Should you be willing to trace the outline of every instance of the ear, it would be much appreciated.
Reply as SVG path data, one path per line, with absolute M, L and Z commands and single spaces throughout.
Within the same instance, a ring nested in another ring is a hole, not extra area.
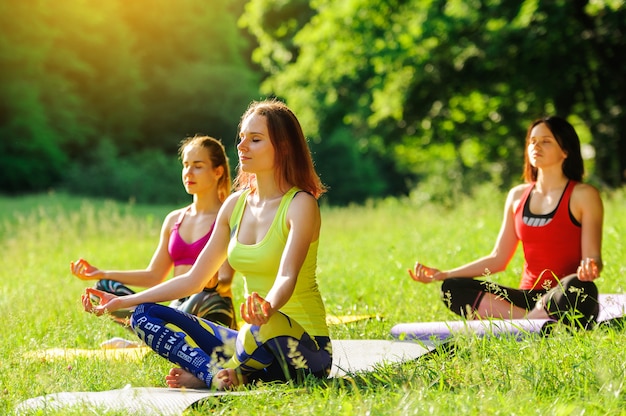
M 224 173 L 224 166 L 219 166 L 215 168 L 214 169 L 215 173 L 219 178 L 223 177 Z

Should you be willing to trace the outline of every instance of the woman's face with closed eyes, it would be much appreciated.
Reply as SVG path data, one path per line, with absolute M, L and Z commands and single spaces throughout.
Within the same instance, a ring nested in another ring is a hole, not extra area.
M 273 172 L 274 168 L 274 147 L 269 135 L 267 126 L 266 117 L 253 113 L 242 122 L 241 129 L 239 135 L 239 142 L 237 146 L 240 167 L 244 172 L 258 174 L 264 172 Z

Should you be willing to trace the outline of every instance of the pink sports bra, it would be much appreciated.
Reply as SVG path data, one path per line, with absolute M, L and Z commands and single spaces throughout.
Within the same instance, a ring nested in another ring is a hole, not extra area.
M 168 251 L 173 261 L 175 266 L 184 265 L 193 265 L 202 250 L 208 241 L 211 235 L 215 225 L 215 223 L 213 223 L 208 233 L 194 242 L 188 243 L 183 240 L 178 231 L 180 225 L 185 215 L 189 209 L 183 211 L 172 228 L 168 244 Z

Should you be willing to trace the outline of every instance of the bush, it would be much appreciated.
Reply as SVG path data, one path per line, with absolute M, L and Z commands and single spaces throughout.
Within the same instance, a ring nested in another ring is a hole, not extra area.
M 174 157 L 167 157 L 162 152 L 154 150 L 147 150 L 125 157 L 118 156 L 115 146 L 109 140 L 103 140 L 96 148 L 92 154 L 70 166 L 60 188 L 69 193 L 95 197 L 104 197 L 122 201 L 135 201 L 141 203 L 161 203 L 174 204 L 183 203 L 189 199 L 182 186 L 180 172 L 180 162 Z

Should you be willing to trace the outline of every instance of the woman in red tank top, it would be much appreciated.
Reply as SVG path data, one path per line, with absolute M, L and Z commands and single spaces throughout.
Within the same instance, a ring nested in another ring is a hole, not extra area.
M 593 281 L 599 277 L 602 269 L 601 248 L 603 216 L 603 205 L 598 190 L 591 185 L 582 183 L 584 171 L 579 139 L 572 125 L 562 118 L 553 116 L 535 120 L 527 129 L 524 177 L 526 183 L 509 190 L 505 205 L 504 216 L 498 237 L 491 253 L 466 264 L 447 270 L 442 270 L 417 262 L 409 272 L 412 279 L 424 283 L 442 281 L 442 294 L 444 301 L 452 311 L 469 319 L 488 317 L 505 318 L 550 318 L 581 327 L 587 327 L 595 323 L 598 313 L 598 291 Z M 523 246 L 525 263 L 519 288 L 511 288 L 478 278 L 505 270 L 521 241 Z

